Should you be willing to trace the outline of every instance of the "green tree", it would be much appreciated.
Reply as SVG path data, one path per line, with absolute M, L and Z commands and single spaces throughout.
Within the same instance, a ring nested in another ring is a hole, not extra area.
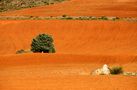
M 54 47 L 53 40 L 52 36 L 51 36 L 47 34 L 40 34 L 32 40 L 31 49 L 31 51 L 35 53 L 36 52 L 40 52 L 43 53 L 41 52 L 46 53 L 55 53 L 55 48 Z

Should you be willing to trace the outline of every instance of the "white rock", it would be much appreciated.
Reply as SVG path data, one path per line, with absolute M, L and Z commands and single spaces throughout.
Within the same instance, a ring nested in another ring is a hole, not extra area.
M 110 70 L 108 66 L 106 64 L 102 66 L 104 67 L 102 68 L 103 74 L 108 75 L 110 74 Z
M 109 75 L 110 74 L 110 70 L 108 66 L 109 65 L 104 64 L 103 67 L 96 70 L 91 74 L 96 75 Z

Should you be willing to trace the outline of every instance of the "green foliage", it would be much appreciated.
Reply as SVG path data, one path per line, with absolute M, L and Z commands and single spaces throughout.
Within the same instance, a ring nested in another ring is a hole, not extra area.
M 53 44 L 53 40 L 52 36 L 45 34 L 39 34 L 37 37 L 32 40 L 31 49 L 32 52 L 40 52 L 43 53 L 41 52 L 46 53 L 55 53 L 55 49 Z
M 119 66 L 114 66 L 116 67 L 112 67 L 110 70 L 110 73 L 116 75 L 114 74 L 119 74 L 123 73 L 123 68 Z

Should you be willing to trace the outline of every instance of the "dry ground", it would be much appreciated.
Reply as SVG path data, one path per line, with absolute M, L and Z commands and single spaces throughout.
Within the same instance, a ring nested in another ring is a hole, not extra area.
M 115 76 L 94 76 L 89 74 L 97 68 L 101 67 L 103 64 L 107 64 L 111 66 L 115 65 L 119 65 L 123 67 L 125 71 L 137 72 L 137 22 L 111 21 L 96 21 L 62 20 L 36 20 L 38 21 L 30 20 L 4 20 L 0 22 L 0 84 L 0 90 L 93 90 L 137 90 L 137 76 L 125 76 L 121 75 Z M 65 14 L 72 16 L 108 16 L 131 17 L 137 17 L 137 6 L 136 8 L 137 0 L 71 0 L 59 4 L 48 6 L 44 6 L 8 12 L 2 13 L 0 15 L 11 16 L 19 15 L 20 16 L 26 15 L 33 16 L 60 16 Z M 51 34 L 53 37 L 56 50 L 56 54 L 31 54 L 33 53 L 19 55 L 15 54 L 17 50 L 22 49 L 26 50 L 30 48 L 32 38 L 40 33 L 44 33 Z
M 0 21 L 0 30 L 1 34 L 0 39 L 0 48 L 1 46 L 0 55 L 1 53 L 0 60 L 0 90 L 59 90 L 57 89 L 64 90 L 124 90 L 136 90 L 137 80 L 137 76 L 125 76 L 121 75 L 115 76 L 92 76 L 90 73 L 94 70 L 100 67 L 105 63 L 111 66 L 115 65 L 119 65 L 123 67 L 125 71 L 137 72 L 137 57 L 136 53 L 137 49 L 137 37 L 136 39 L 137 33 L 136 31 L 137 27 L 137 23 L 129 22 L 124 22 L 102 21 L 71 21 L 51 20 L 53 21 L 47 20 L 43 20 L 45 21 L 40 20 L 36 21 L 32 20 L 21 20 L 17 21 L 13 20 L 11 21 Z M 14 53 L 20 49 L 29 49 L 32 38 L 40 33 L 47 33 L 53 35 L 56 49 L 56 54 L 24 54 L 18 55 Z
M 65 15 L 76 16 L 111 16 L 128 17 L 137 17 L 137 0 L 70 0 L 58 4 L 47 6 L 43 6 L 26 9 L 13 11 L 2 13 L 0 15 L 13 16 L 17 16 L 15 15 L 21 16 L 25 15 L 30 16 L 61 16 L 65 14 Z

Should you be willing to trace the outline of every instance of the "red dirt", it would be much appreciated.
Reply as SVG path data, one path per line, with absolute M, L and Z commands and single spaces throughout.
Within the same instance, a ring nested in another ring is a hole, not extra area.
M 30 49 L 31 39 L 40 33 L 45 33 L 50 34 L 53 36 L 57 53 L 66 54 L 102 54 L 100 55 L 108 54 L 112 55 L 117 54 L 117 55 L 122 54 L 127 54 L 132 55 L 137 54 L 137 42 L 136 44 L 137 38 L 137 23 L 127 22 L 123 22 L 103 21 L 67 21 L 55 20 L 35 21 L 27 20 L 18 21 L 14 20 L 16 21 L 0 21 L 0 32 L 2 33 L 0 37 L 0 47 L 1 47 L 0 54 L 15 54 L 16 51 L 20 49 Z
M 3 80 L 2 85 L 1 84 L 2 89 L 0 90 L 91 90 L 91 89 L 94 90 L 136 90 L 137 88 L 136 89 L 137 81 L 136 83 L 137 77 L 133 77 L 117 76 L 53 76 L 51 77 L 43 75 L 42 71 L 38 72 L 35 70 L 34 72 L 36 73 L 31 72 L 30 73 L 28 69 L 28 73 L 26 73 L 25 77 L 20 72 L 18 75 L 14 75 L 14 74 L 10 76 L 3 76 L 4 79 L 1 80 Z M 12 72 L 12 70 L 10 71 L 9 69 L 9 72 Z M 15 73 L 19 71 L 14 71 Z M 21 68 L 20 71 L 22 71 Z M 25 72 L 27 71 L 25 70 L 24 70 Z M 10 86 L 10 89 L 9 88 Z
M 98 90 L 127 90 L 136 90 L 137 80 L 137 76 L 124 76 L 120 75 L 116 76 L 95 76 L 89 75 L 92 71 L 106 63 L 111 66 L 115 65 L 119 65 L 123 67 L 124 71 L 137 72 L 137 42 L 136 44 L 137 38 L 137 23 L 131 22 L 125 22 L 103 21 L 80 21 L 76 20 L 72 21 L 72 20 L 68 21 L 62 20 L 64 21 L 58 20 L 40 20 L 36 21 L 32 20 L 26 20 L 18 21 L 14 20 L 10 21 L 4 20 L 6 21 L 0 21 L 0 48 L 1 46 L 0 55 L 0 90 L 60 90 L 91 90 L 89 89 Z M 55 45 L 56 49 L 56 54 L 24 54 L 18 55 L 14 53 L 20 49 L 29 49 L 32 38 L 40 33 L 44 33 L 51 34 L 54 38 Z
M 72 20 L 68 21 L 54 20 L 36 20 L 38 21 L 30 20 L 12 20 L 10 21 L 6 20 L 4 21 L 0 21 L 0 84 L 0 90 L 93 90 L 137 90 L 137 76 L 125 76 L 121 75 L 115 76 L 96 76 L 90 75 L 92 71 L 100 67 L 104 64 L 108 64 L 109 66 L 118 65 L 122 66 L 124 69 L 124 71 L 137 72 L 137 22 L 130 22 L 98 21 L 84 21 Z M 137 0 L 75 0 L 71 0 L 59 4 L 48 6 L 44 6 L 27 9 L 20 10 L 1 13 L 0 15 L 12 16 L 16 15 L 47 16 L 59 16 L 64 14 L 74 16 L 109 16 L 132 17 L 137 17 Z M 15 54 L 17 50 L 22 49 L 29 49 L 31 42 L 32 38 L 41 33 L 45 33 L 50 34 L 53 36 L 56 50 L 56 54 L 31 54 L 33 53 L 19 55 Z
M 61 16 L 65 14 L 65 15 L 76 16 L 111 16 L 128 17 L 137 17 L 137 0 L 69 0 L 71 1 L 66 1 L 58 4 L 47 6 L 43 6 L 26 9 L 13 11 L 12 11 L 1 13 L 0 15 L 9 16 L 14 16 L 18 15 L 20 16 L 24 15 L 35 16 Z
M 124 61 L 125 59 L 124 58 L 120 58 L 120 64 L 119 64 L 118 60 L 112 60 L 116 58 L 114 55 L 111 59 L 107 56 L 105 57 L 109 59 L 109 60 L 106 59 L 101 56 L 98 56 L 100 58 L 91 58 L 96 56 L 88 56 L 88 57 L 80 55 L 71 55 L 55 54 L 51 55 L 43 54 L 24 54 L 22 55 L 18 55 L 4 56 L 0 58 L 0 89 L 3 90 L 28 90 L 26 89 L 33 90 L 39 89 L 42 90 L 70 90 L 68 89 L 75 90 L 91 90 L 89 89 L 98 90 L 116 90 L 114 89 L 123 90 L 135 90 L 137 89 L 136 84 L 137 86 L 137 77 L 135 76 L 124 76 L 120 75 L 116 76 L 94 76 L 90 75 L 91 72 L 102 65 L 108 61 L 110 66 L 111 65 L 121 65 L 124 69 L 126 71 L 137 72 L 137 60 L 131 61 L 133 60 Z

